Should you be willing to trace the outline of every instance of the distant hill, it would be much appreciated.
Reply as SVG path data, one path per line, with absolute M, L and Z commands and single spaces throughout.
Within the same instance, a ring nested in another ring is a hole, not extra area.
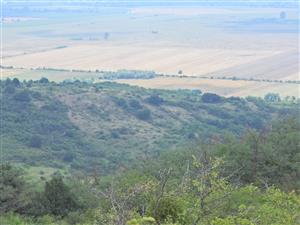
M 1 135 L 3 160 L 37 166 L 45 166 L 58 168 L 67 167 L 74 169 L 82 169 L 86 171 L 101 170 L 104 174 L 130 167 L 133 161 L 142 162 L 158 155 L 164 151 L 169 151 L 200 142 L 220 142 L 226 133 L 240 137 L 247 129 L 260 129 L 272 120 L 281 117 L 297 115 L 298 111 L 298 105 L 270 104 L 261 99 L 251 97 L 244 99 L 234 97 L 224 98 L 214 94 L 204 94 L 197 90 L 182 90 L 174 91 L 150 89 L 108 82 L 92 84 L 77 81 L 69 83 L 51 83 L 47 80 L 20 82 L 16 79 L 12 80 L 1 81 L 2 92 L 1 105 L 2 130 Z

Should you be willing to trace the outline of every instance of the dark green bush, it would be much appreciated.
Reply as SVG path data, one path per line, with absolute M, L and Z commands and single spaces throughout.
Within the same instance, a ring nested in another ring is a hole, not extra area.
M 138 117 L 139 119 L 147 121 L 150 120 L 151 116 L 151 111 L 148 109 L 143 109 L 136 112 L 137 119 Z
M 42 146 L 42 138 L 40 136 L 36 135 L 34 136 L 30 139 L 29 146 L 33 148 L 41 148 Z
M 150 97 L 146 98 L 146 101 L 151 104 L 157 106 L 161 105 L 164 101 L 163 100 L 162 98 L 157 95 L 151 95 Z
M 14 100 L 21 102 L 29 102 L 31 101 L 31 97 L 29 91 L 23 90 L 25 91 L 21 91 L 15 94 L 14 96 Z
M 205 103 L 218 103 L 222 102 L 222 98 L 218 95 L 213 93 L 206 93 L 202 95 L 202 101 Z

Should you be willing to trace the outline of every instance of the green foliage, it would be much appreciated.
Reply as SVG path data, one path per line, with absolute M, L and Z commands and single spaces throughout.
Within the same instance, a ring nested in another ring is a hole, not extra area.
M 68 183 L 72 188 L 70 189 L 65 185 L 61 177 L 54 177 L 46 184 L 44 192 L 40 193 L 40 198 L 31 201 L 41 204 L 37 207 L 46 209 L 40 214 L 36 214 L 34 219 L 11 214 L 5 214 L 0 218 L 8 224 L 27 224 L 31 225 L 42 224 L 72 224 L 92 225 L 96 224 L 117 225 L 133 224 L 142 225 L 158 224 L 167 225 L 182 225 L 237 224 L 251 225 L 258 224 L 282 224 L 293 225 L 298 223 L 300 218 L 300 196 L 295 192 L 285 192 L 275 187 L 271 187 L 264 189 L 248 184 L 241 186 L 237 186 L 233 183 L 228 182 L 228 177 L 222 177 L 220 171 L 223 171 L 226 161 L 212 157 L 203 151 L 198 158 L 190 155 L 188 162 L 193 162 L 183 170 L 174 171 L 174 173 L 160 173 L 156 176 L 158 168 L 154 166 L 152 172 L 147 169 L 140 171 L 134 170 L 112 177 L 118 180 L 113 184 L 105 183 L 105 179 L 95 182 L 80 180 L 76 181 L 75 179 Z M 183 167 L 177 163 L 182 160 L 183 155 L 177 155 L 177 160 L 166 161 L 170 158 L 168 156 L 160 162 L 162 169 L 173 165 L 174 168 Z M 102 204 L 90 204 L 93 200 L 93 196 Z M 76 201 L 72 196 L 72 192 L 77 194 Z M 99 199 L 97 193 L 103 193 Z M 53 214 L 50 217 L 44 214 Z M 60 216 L 64 216 L 63 221 Z M 151 217 L 144 216 L 149 214 Z
M 34 219 L 27 217 L 23 217 L 19 215 L 10 213 L 8 214 L 4 214 L 0 216 L 0 218 L 1 224 L 6 225 L 69 225 L 69 224 L 61 220 L 57 220 L 57 219 L 48 215 L 35 219 Z
M 244 198 L 248 196 L 252 198 L 251 202 L 241 202 L 235 214 L 231 216 L 227 216 L 224 218 L 217 218 L 213 219 L 212 224 L 218 225 L 221 224 L 243 224 L 247 225 L 258 224 L 269 224 L 276 225 L 282 224 L 293 225 L 299 223 L 300 215 L 299 213 L 300 209 L 300 198 L 294 193 L 285 193 L 276 188 L 272 188 L 268 189 L 265 193 L 259 190 L 255 189 L 256 195 L 251 194 L 254 187 L 250 188 L 246 187 L 240 190 L 245 190 L 242 197 Z
M 7 85 L 4 90 L 4 93 L 9 95 L 14 94 L 15 94 L 16 90 L 16 88 L 12 85 Z
M 164 101 L 162 98 L 157 95 L 151 95 L 150 97 L 146 98 L 146 101 L 151 104 L 157 106 L 161 105 Z
M 281 100 L 279 94 L 275 93 L 269 93 L 265 95 L 264 100 L 268 102 L 280 102 Z
M 21 91 L 19 92 L 14 95 L 14 100 L 21 102 L 25 102 L 26 103 L 31 101 L 31 97 L 29 91 L 23 90 L 25 91 Z
M 299 148 L 300 150 L 299 139 L 300 125 L 298 120 L 294 119 L 287 119 L 285 120 L 274 124 L 268 133 L 258 133 L 254 131 L 249 132 L 242 140 L 229 140 L 227 144 L 220 145 L 217 149 L 218 154 L 224 156 L 225 164 L 225 175 L 230 175 L 233 180 L 239 178 L 238 182 L 242 181 L 244 183 L 254 183 L 260 186 L 267 186 L 276 185 L 286 190 L 295 190 L 299 191 L 300 169 L 298 162 L 300 161 Z
M 70 212 L 80 208 L 80 207 L 75 196 L 70 190 L 68 186 L 64 183 L 62 177 L 60 176 L 55 176 L 48 182 L 46 182 L 45 189 L 42 195 L 43 199 L 43 204 L 47 211 L 48 212 L 56 216 L 65 216 Z
M 0 193 L 1 191 L 0 200 L 0 212 L 3 213 L 11 211 L 9 212 L 18 212 L 22 211 L 26 203 L 26 199 L 25 182 L 23 177 L 22 176 L 22 172 L 21 170 L 14 167 L 9 164 L 2 164 L 0 168 L 0 175 L 1 173 L 0 182 Z
M 155 205 L 155 201 L 151 203 L 149 209 L 150 215 L 154 217 L 157 222 L 162 223 L 166 222 L 167 221 L 172 221 L 173 223 L 179 220 L 180 219 L 183 212 L 183 203 L 175 196 L 166 196 L 161 199 L 160 200 L 157 206 Z M 153 211 L 156 206 L 156 212 L 154 216 L 150 213 L 153 212 Z
M 202 101 L 205 103 L 220 103 L 222 100 L 222 98 L 216 94 L 210 93 L 206 93 L 202 95 Z
M 133 109 L 138 110 L 143 108 L 139 101 L 135 99 L 131 99 L 129 102 L 129 104 Z
M 141 119 L 142 120 L 146 120 L 144 121 L 150 120 L 151 116 L 151 111 L 148 109 L 141 109 L 143 110 L 138 110 L 136 113 L 137 118 Z
M 155 219 L 151 217 L 141 217 L 143 218 L 139 218 L 133 219 L 131 220 L 126 223 L 128 225 L 148 225 L 155 224 Z
M 59 83 L 34 81 L 20 82 L 20 86 L 16 87 L 12 84 L 12 80 L 1 81 L 2 89 L 6 98 L 1 98 L 3 124 L 3 128 L 6 132 L 1 135 L 3 143 L 3 159 L 13 162 L 21 162 L 34 166 L 42 166 L 59 168 L 69 167 L 73 170 L 84 170 L 90 173 L 96 168 L 106 174 L 127 168 L 137 164 L 143 164 L 144 158 L 151 158 L 170 150 L 192 145 L 199 141 L 209 142 L 222 140 L 225 132 L 241 137 L 247 128 L 260 129 L 273 118 L 279 118 L 283 115 L 296 115 L 299 111 L 296 104 L 283 105 L 268 103 L 261 99 L 253 98 L 246 99 L 217 97 L 212 94 L 203 94 L 199 91 L 181 90 L 176 91 L 154 90 L 107 82 L 91 84 L 79 81 Z M 204 98 L 217 99 L 218 104 L 206 104 Z M 132 165 L 132 160 L 139 158 Z M 3 91 L 12 89 L 6 93 Z
M 119 70 L 116 72 L 102 72 L 101 76 L 98 78 L 103 79 L 111 80 L 118 79 L 150 79 L 155 78 L 156 75 L 155 72 L 151 71 L 147 71 L 129 70 Z
M 16 78 L 13 78 L 12 82 L 11 83 L 12 85 L 16 87 L 20 87 L 21 86 L 21 82 Z
M 39 83 L 45 84 L 49 83 L 49 80 L 47 78 L 43 77 L 39 80 Z
M 36 135 L 37 136 L 34 136 L 30 139 L 29 146 L 33 148 L 41 148 L 42 146 L 42 140 L 40 136 Z

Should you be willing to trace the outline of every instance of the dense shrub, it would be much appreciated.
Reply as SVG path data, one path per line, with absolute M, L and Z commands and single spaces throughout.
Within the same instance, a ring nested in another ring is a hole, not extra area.
M 206 93 L 202 95 L 202 101 L 205 103 L 218 103 L 222 102 L 222 98 L 218 95 L 213 93 Z
M 155 219 L 157 222 L 162 223 L 168 221 L 166 220 L 173 222 L 173 223 L 178 222 L 179 218 L 183 211 L 183 205 L 175 196 L 171 197 L 172 196 L 167 196 L 160 199 L 159 203 L 153 202 L 150 206 L 150 210 L 149 208 L 150 213 Z
M 49 83 L 49 80 L 47 78 L 43 77 L 39 80 L 39 83 L 45 84 Z
M 150 97 L 146 98 L 146 101 L 151 104 L 157 106 L 161 105 L 163 103 L 163 99 L 157 95 L 151 95 Z
M 14 95 L 14 99 L 17 101 L 24 102 L 29 102 L 31 101 L 31 97 L 29 91 L 23 90 L 25 91 L 21 91 L 17 93 Z
M 142 106 L 138 100 L 133 99 L 129 101 L 129 105 L 134 109 L 141 109 L 142 107 Z
M 7 85 L 4 90 L 4 93 L 7 94 L 15 94 L 16 90 L 14 86 L 12 85 Z
M 55 176 L 48 182 L 46 182 L 45 189 L 43 193 L 43 206 L 44 204 L 46 210 L 50 213 L 57 216 L 65 216 L 70 212 L 80 208 L 80 207 L 75 196 L 71 192 L 69 188 L 63 181 L 62 177 L 60 176 Z
M 16 87 L 20 87 L 21 86 L 21 82 L 16 78 L 14 78 L 11 83 L 12 85 Z
M 63 157 L 63 161 L 68 162 L 68 163 L 73 161 L 75 158 L 75 154 L 71 152 L 66 152 Z
M 151 111 L 148 109 L 143 109 L 136 112 L 137 119 L 138 117 L 139 119 L 147 121 L 148 120 L 151 118 Z
M 128 107 L 127 102 L 125 99 L 121 98 L 115 98 L 114 100 L 117 106 L 122 107 L 120 108 L 126 109 Z
M 3 213 L 11 211 L 9 212 L 21 212 L 24 207 L 25 202 L 26 204 L 25 195 L 25 183 L 22 172 L 18 169 L 14 167 L 9 164 L 1 164 L 0 167 L 0 190 L 1 194 L 0 195 L 0 212 Z
M 30 147 L 35 148 L 41 148 L 42 146 L 42 138 L 40 136 L 36 135 L 32 137 L 31 138 L 29 144 Z
M 269 93 L 265 95 L 264 100 L 268 102 L 280 102 L 281 100 L 280 96 L 278 95 L 280 94 L 274 93 Z

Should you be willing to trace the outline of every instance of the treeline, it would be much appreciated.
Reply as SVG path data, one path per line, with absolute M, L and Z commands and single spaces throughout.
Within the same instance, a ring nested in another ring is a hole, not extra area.
M 39 71 L 64 72 L 75 73 L 73 74 L 80 73 L 84 73 L 93 74 L 94 76 L 84 79 L 85 81 L 94 82 L 95 78 L 97 78 L 100 80 L 106 80 L 127 79 L 152 79 L 156 77 L 158 75 L 153 71 L 131 70 L 126 70 L 108 71 L 98 70 L 100 69 L 93 70 L 71 69 L 56 68 L 44 67 L 39 67 L 35 68 L 30 68 L 31 71 Z M 7 66 L 0 66 L 0 68 L 7 69 L 26 69 L 22 67 Z M 64 48 L 64 46 L 60 46 L 56 49 L 63 48 Z M 76 78 L 73 79 L 76 80 Z
M 185 78 L 204 79 L 210 79 L 223 80 L 242 81 L 252 81 L 261 82 L 278 83 L 287 83 L 300 84 L 300 81 L 298 80 L 289 80 L 265 79 L 254 78 L 252 77 L 248 78 L 244 78 L 233 76 L 197 76 L 183 75 L 183 71 L 179 70 L 177 75 L 174 75 L 160 74 L 156 76 L 161 77 L 166 77 L 181 78 Z
M 94 70 L 70 69 L 72 70 L 59 68 L 39 67 L 36 68 L 30 68 L 30 70 L 43 71 L 55 71 L 62 72 L 81 73 L 85 73 L 94 74 L 98 79 L 103 80 L 131 79 L 153 79 L 157 77 L 170 78 L 170 77 L 175 78 L 182 78 L 205 79 L 225 80 L 240 81 L 254 81 L 258 82 L 277 83 L 300 84 L 300 80 L 289 80 L 267 79 L 268 78 L 262 79 L 250 77 L 248 78 L 244 78 L 233 76 L 202 76 L 184 75 L 182 70 L 178 70 L 178 74 L 158 74 L 153 71 L 131 70 L 106 71 L 98 69 Z M 0 66 L 0 68 L 7 69 L 24 69 L 23 67 L 5 66 Z M 95 77 L 91 77 L 84 80 L 94 82 Z M 56 48 L 62 48 L 65 46 L 60 46 Z
M 193 148 L 171 153 L 162 154 L 160 158 L 154 161 L 146 159 L 142 166 L 107 177 L 96 173 L 91 176 L 76 174 L 65 178 L 59 174 L 54 175 L 46 181 L 42 190 L 37 190 L 28 183 L 21 169 L 8 164 L 1 165 L 1 220 L 6 224 L 27 224 L 31 225 L 44 224 L 69 224 L 144 225 L 148 224 L 175 225 L 199 225 L 205 224 L 222 225 L 241 224 L 245 225 L 260 224 L 283 224 L 290 225 L 299 224 L 300 218 L 300 192 L 299 139 L 300 126 L 298 118 L 290 118 L 267 127 L 259 131 L 249 131 L 246 135 L 239 139 L 228 137 L 223 144 L 213 145 L 199 144 Z

